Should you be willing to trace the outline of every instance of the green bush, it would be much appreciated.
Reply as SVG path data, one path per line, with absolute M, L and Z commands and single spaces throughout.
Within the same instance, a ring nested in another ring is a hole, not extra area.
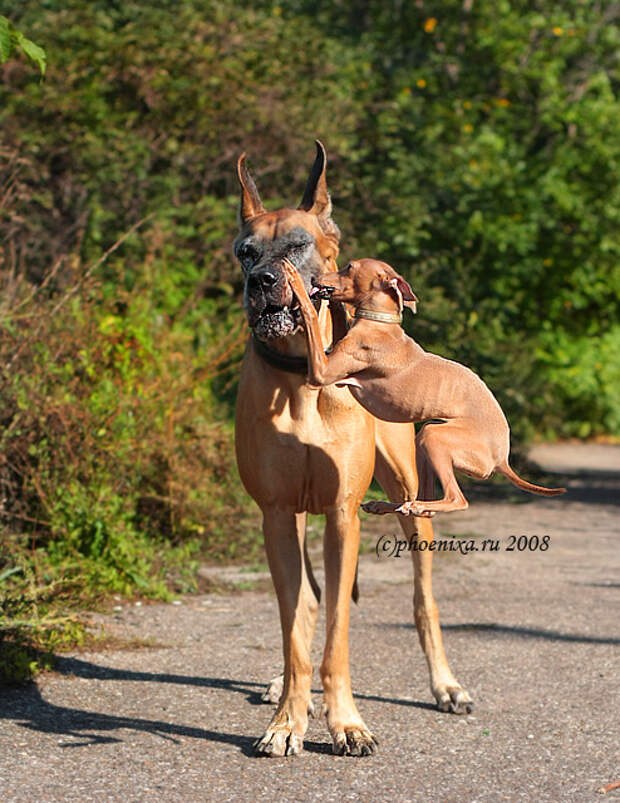
M 519 436 L 530 436 L 535 428 L 553 435 L 618 432 L 613 406 L 620 390 L 613 372 L 603 372 L 588 403 L 574 405 L 564 391 L 575 365 L 551 364 L 543 354 L 560 353 L 566 340 L 605 339 L 617 320 L 620 289 L 617 64 L 619 30 L 611 24 L 613 3 L 545 3 L 444 0 L 438 5 L 371 2 L 360 5 L 289 0 L 230 4 L 200 0 L 153 4 L 45 0 L 10 9 L 11 19 L 47 49 L 50 65 L 44 84 L 15 62 L 5 66 L 1 118 L 9 200 L 0 211 L 0 227 L 8 261 L 39 280 L 58 259 L 66 258 L 56 282 L 63 287 L 72 259 L 91 260 L 141 216 L 153 211 L 165 243 L 168 278 L 161 311 L 173 317 L 183 313 L 184 301 L 198 294 L 237 314 L 242 276 L 230 256 L 237 188 L 233 161 L 242 150 L 250 151 L 266 194 L 276 203 L 291 203 L 302 191 L 315 135 L 328 145 L 336 215 L 344 234 L 344 258 L 360 254 L 384 257 L 407 275 L 423 300 L 414 331 L 425 346 L 468 363 L 495 387 Z M 110 294 L 120 282 L 129 290 L 150 245 L 136 237 L 121 266 L 109 263 L 104 273 Z M 189 330 L 205 312 L 196 304 L 184 321 Z
M 0 358 L 9 367 L 0 380 L 3 426 L 0 436 L 0 474 L 3 503 L 0 545 L 15 533 L 23 533 L 36 559 L 39 554 L 51 581 L 79 577 L 92 596 L 104 590 L 129 594 L 168 596 L 170 587 L 192 587 L 191 571 L 199 551 L 205 557 L 238 557 L 255 543 L 255 526 L 231 539 L 246 511 L 247 498 L 240 486 L 232 454 L 230 425 L 225 421 L 209 386 L 215 376 L 225 377 L 243 347 L 246 334 L 239 317 L 217 343 L 197 350 L 195 343 L 209 339 L 208 330 L 191 332 L 171 324 L 167 316 L 154 314 L 155 298 L 168 298 L 171 292 L 153 264 L 135 277 L 131 293 L 119 287 L 109 300 L 100 284 L 88 279 L 74 296 L 69 289 L 61 298 L 70 300 L 59 309 L 58 298 L 13 300 L 13 310 L 4 309 Z
M 0 687 L 28 681 L 41 671 L 52 667 L 52 652 L 64 646 L 74 646 L 83 643 L 86 632 L 85 627 L 77 616 L 58 611 L 58 601 L 63 595 L 63 589 L 53 584 L 43 585 L 36 580 L 31 563 L 21 555 L 22 566 L 14 564 L 21 559 L 19 555 L 9 554 L 4 543 L 0 543 Z
M 362 97 L 364 110 L 355 175 L 358 188 L 354 230 L 368 233 L 361 241 L 363 253 L 375 253 L 402 268 L 421 298 L 419 317 L 412 328 L 427 347 L 469 363 L 496 389 L 519 435 L 557 435 L 620 433 L 617 422 L 618 374 L 613 368 L 599 372 L 595 383 L 583 381 L 577 406 L 566 391 L 577 369 L 576 363 L 549 361 L 549 354 L 575 353 L 587 339 L 591 350 L 608 342 L 620 312 L 620 139 L 620 106 L 617 99 L 618 28 L 608 24 L 613 15 L 613 3 L 544 3 L 446 0 L 438 5 L 369 2 L 345 20 L 341 3 L 324 4 L 318 21 L 333 35 L 339 28 L 352 46 L 366 49 L 370 68 L 361 78 L 369 84 Z M 293 1 L 285 6 L 294 14 L 301 4 Z
M 16 29 L 6 17 L 0 15 L 0 62 L 4 63 L 13 57 L 17 53 L 22 53 L 38 67 L 41 75 L 45 75 L 46 65 L 46 55 L 43 49 L 29 39 L 21 32 Z

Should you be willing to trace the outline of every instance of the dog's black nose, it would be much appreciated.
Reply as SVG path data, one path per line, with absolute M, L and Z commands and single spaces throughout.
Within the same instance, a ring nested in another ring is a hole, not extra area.
M 267 286 L 272 286 L 277 282 L 278 278 L 277 274 L 270 270 L 264 270 L 260 275 L 262 283 Z
M 266 289 L 274 286 L 278 280 L 278 274 L 271 269 L 267 268 L 259 271 L 253 272 L 248 278 L 248 283 L 255 286 L 259 285 Z

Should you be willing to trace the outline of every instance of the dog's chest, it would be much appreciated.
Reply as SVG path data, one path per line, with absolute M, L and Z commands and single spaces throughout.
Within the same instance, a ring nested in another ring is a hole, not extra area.
M 352 478 L 363 476 L 370 482 L 374 461 L 374 421 L 353 398 L 347 388 L 330 387 L 315 391 L 302 385 L 294 392 L 286 392 L 283 387 L 278 388 L 267 405 L 256 404 L 239 410 L 236 434 L 239 467 L 245 486 L 261 505 L 289 506 L 297 511 L 320 513 L 346 499 Z

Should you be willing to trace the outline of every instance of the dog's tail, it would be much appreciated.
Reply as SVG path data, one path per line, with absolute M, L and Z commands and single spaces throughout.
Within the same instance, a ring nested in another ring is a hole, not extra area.
M 505 476 L 518 487 L 526 491 L 546 496 L 552 496 L 562 494 L 566 492 L 566 488 L 562 487 L 558 488 L 549 488 L 533 484 L 520 477 L 509 465 L 507 461 L 501 465 L 497 466 L 496 470 Z

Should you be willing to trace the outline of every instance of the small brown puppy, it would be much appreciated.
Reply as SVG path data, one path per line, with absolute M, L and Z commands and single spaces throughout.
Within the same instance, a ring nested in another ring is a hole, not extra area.
M 306 333 L 309 355 L 308 383 L 312 386 L 347 384 L 356 400 L 376 417 L 393 422 L 429 421 L 416 437 L 416 454 L 423 498 L 402 503 L 368 502 L 362 506 L 368 512 L 427 516 L 439 511 L 452 511 L 467 508 L 468 504 L 456 480 L 454 468 L 476 478 L 487 479 L 497 470 L 522 489 L 544 495 L 555 495 L 565 492 L 564 488 L 551 489 L 529 483 L 517 475 L 509 465 L 509 426 L 499 404 L 483 381 L 467 367 L 425 351 L 400 328 L 403 304 L 415 310 L 417 300 L 408 283 L 387 264 L 373 259 L 362 259 L 351 263 L 341 271 L 323 275 L 313 295 L 329 293 L 330 299 L 352 305 L 355 309 L 355 322 L 347 334 L 325 355 L 315 308 L 295 267 L 286 259 L 283 270 L 299 302 Z M 445 498 L 435 501 L 426 501 L 433 496 L 434 473 L 440 478 Z

